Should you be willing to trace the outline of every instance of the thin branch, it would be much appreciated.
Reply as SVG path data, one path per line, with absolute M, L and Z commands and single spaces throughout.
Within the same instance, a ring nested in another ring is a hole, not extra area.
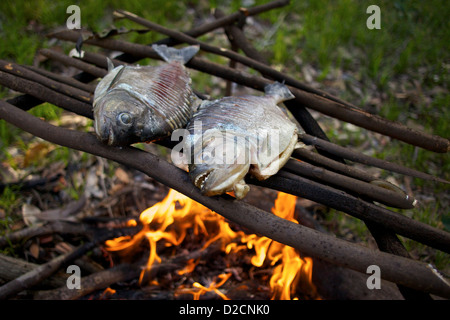
M 93 119 L 93 114 L 91 105 L 77 100 L 74 100 L 69 97 L 45 87 L 38 83 L 21 78 L 16 77 L 10 74 L 0 71 L 0 83 L 12 89 L 30 94 L 39 99 L 45 99 L 50 102 L 65 109 L 87 117 Z M 304 143 L 313 145 L 322 148 L 328 152 L 347 159 L 365 164 L 374 166 L 388 170 L 428 180 L 444 183 L 448 183 L 446 180 L 409 168 L 383 160 L 367 156 L 361 153 L 356 152 L 352 150 L 312 136 L 305 133 L 300 135 L 300 138 Z M 68 59 L 75 60 L 77 59 L 67 57 Z
M 357 194 L 361 196 L 384 204 L 388 206 L 405 209 L 409 209 L 414 208 L 415 200 L 407 195 L 405 194 L 400 194 L 399 192 L 390 190 L 365 182 L 339 174 L 330 171 L 323 168 L 317 167 L 307 163 L 290 159 L 284 167 L 287 170 L 307 178 L 317 179 L 329 185 L 334 185 Z
M 0 71 L 0 84 L 20 92 L 26 93 L 39 99 L 43 99 L 57 106 L 59 106 L 67 110 L 89 118 L 93 118 L 92 106 L 90 104 L 76 100 L 56 91 L 48 88 L 41 84 L 7 73 Z
M 385 119 L 377 115 L 373 115 L 358 108 L 353 108 L 291 86 L 290 89 L 295 96 L 298 103 L 340 120 L 348 122 L 369 130 L 374 131 L 425 149 L 436 152 L 448 152 L 450 149 L 450 141 L 440 136 L 432 135 L 409 128 L 402 124 Z M 257 90 L 263 91 L 265 86 L 272 82 L 264 78 L 247 74 L 198 57 L 194 57 L 188 62 L 186 66 L 206 73 L 220 77 Z M 151 47 L 112 39 L 89 39 L 84 43 L 94 45 L 113 50 L 118 50 L 129 53 L 141 58 L 147 57 L 155 59 L 161 59 Z M 79 36 L 78 32 L 68 30 L 52 34 L 57 39 L 76 42 Z
M 382 271 L 381 275 L 384 279 L 416 289 L 445 297 L 450 297 L 450 286 L 443 278 L 437 275 L 435 270 L 424 263 L 382 252 L 375 251 L 316 231 L 268 213 L 227 195 L 212 197 L 204 197 L 190 180 L 187 173 L 154 155 L 132 147 L 109 147 L 103 144 L 91 134 L 55 127 L 21 110 L 1 101 L 0 106 L 0 113 L 5 120 L 33 134 L 51 142 L 107 158 L 117 162 L 134 168 L 146 174 L 169 187 L 175 189 L 223 216 L 233 222 L 247 228 L 252 232 L 266 236 L 276 241 L 293 247 L 307 255 L 315 256 L 324 260 L 365 273 L 367 269 L 368 263 L 378 265 Z M 449 248 L 450 234 L 417 222 L 386 210 L 396 223 L 408 221 L 420 225 L 431 233 L 430 237 L 441 247 Z M 363 204 L 355 198 L 348 195 L 348 200 L 343 202 L 338 201 L 342 206 L 346 204 L 357 208 Z M 379 217 L 374 217 L 379 211 L 372 210 L 365 218 L 381 223 Z M 370 204 L 366 204 L 362 211 L 370 210 Z M 268 179 L 275 183 L 273 177 Z M 335 191 L 343 195 L 343 191 Z
M 306 148 L 300 148 L 293 151 L 292 157 L 297 159 L 311 163 L 315 165 L 330 169 L 335 172 L 343 174 L 347 176 L 352 177 L 359 180 L 369 182 L 376 180 L 378 179 L 375 176 L 363 170 L 354 167 L 334 160 L 317 153 L 309 150 Z
M 27 68 L 8 61 L 0 60 L 0 70 L 20 77 L 31 81 L 36 82 L 47 87 L 48 88 L 68 96 L 76 99 L 82 102 L 88 103 L 92 103 L 93 99 L 91 93 L 72 86 L 51 79 L 47 77 L 33 71 Z
M 275 80 L 282 82 L 300 89 L 323 97 L 342 104 L 345 104 L 345 102 L 320 90 L 308 86 L 295 79 L 272 68 L 256 60 L 239 54 L 237 52 L 231 51 L 225 48 L 221 48 L 211 45 L 208 43 L 200 41 L 181 32 L 166 28 L 158 24 L 142 18 L 133 13 L 123 10 L 116 10 L 115 12 L 119 15 L 155 31 L 178 40 L 178 41 L 193 45 L 199 45 L 202 50 L 211 53 L 225 57 L 240 63 L 260 72 L 264 75 L 268 76 Z
M 74 79 L 73 77 L 69 77 L 57 74 L 38 67 L 30 66 L 25 65 L 24 67 L 29 69 L 46 77 L 54 80 L 82 90 L 86 92 L 93 93 L 95 90 L 96 85 L 94 84 L 87 84 Z
M 84 51 L 84 53 L 81 58 L 76 56 L 74 56 L 75 58 L 80 59 L 88 63 L 94 64 L 95 65 L 103 69 L 108 69 L 108 67 L 107 60 L 105 55 L 91 52 Z M 114 58 L 110 58 L 111 61 L 115 67 L 119 66 L 120 65 L 124 65 L 126 66 L 131 64 L 116 59 Z
M 69 289 L 66 285 L 56 289 L 37 292 L 34 296 L 34 299 L 39 300 L 76 300 L 94 291 L 104 289 L 115 283 L 128 281 L 139 277 L 141 265 L 135 264 L 121 263 L 120 265 L 81 278 L 80 289 Z
M 306 133 L 316 136 L 328 141 L 330 141 L 320 126 L 307 109 L 306 107 L 294 101 L 285 101 L 284 103 L 299 123 Z M 249 42 L 241 29 L 234 25 L 229 25 L 224 27 L 229 40 L 232 45 L 241 49 L 249 57 L 265 65 L 269 64 L 268 62 Z M 329 153 L 326 150 L 318 149 L 319 153 L 327 157 L 335 160 L 344 163 L 344 160 Z M 221 18 L 223 14 L 220 10 L 216 10 L 215 15 L 217 18 Z
M 380 159 L 368 156 L 362 153 L 356 152 L 348 148 L 337 145 L 316 137 L 306 134 L 300 134 L 300 140 L 306 144 L 322 148 L 329 152 L 349 160 L 363 164 L 370 165 L 387 170 L 419 178 L 448 184 L 449 182 L 441 178 L 432 176 L 428 174 L 390 162 Z
M 69 65 L 86 72 L 91 74 L 96 77 L 102 78 L 107 74 L 107 70 L 102 69 L 92 65 L 84 62 L 77 59 L 72 59 L 68 56 L 64 54 L 48 49 L 40 49 L 39 52 L 48 58 L 56 60 L 61 62 L 67 65 Z
M 76 300 L 94 291 L 103 289 L 119 282 L 123 282 L 138 278 L 147 259 L 141 259 L 137 262 L 132 264 L 124 263 L 106 270 L 98 272 L 88 276 L 81 278 L 80 285 L 80 289 L 69 289 L 66 285 L 56 289 L 44 291 L 39 291 L 33 297 L 38 300 Z M 199 259 L 220 252 L 220 246 L 211 246 L 205 249 L 196 250 L 187 254 L 183 253 L 173 257 L 168 260 L 158 264 L 152 265 L 149 273 L 153 275 L 172 272 L 177 269 L 191 259 Z M 150 280 L 147 277 L 146 281 Z
M 276 175 L 271 177 L 264 181 L 258 181 L 255 179 L 249 179 L 248 183 L 265 187 L 299 196 L 316 202 L 325 204 L 330 207 L 346 213 L 364 221 L 374 222 L 379 225 L 382 225 L 393 232 L 425 244 L 448 253 L 450 253 L 450 234 L 446 231 L 434 228 L 428 225 L 376 205 L 353 196 L 342 191 L 310 180 L 283 170 L 280 170 Z
M 293 175 L 286 181 L 277 181 L 274 186 L 271 184 L 274 178 L 261 182 L 249 180 L 254 184 L 261 184 L 267 187 L 298 195 L 332 207 L 364 220 L 369 219 L 385 225 L 394 231 L 398 233 L 443 250 L 449 250 L 448 246 L 443 244 L 450 240 L 448 233 L 442 235 L 442 231 L 417 222 L 408 218 L 389 211 L 377 206 L 372 207 L 371 212 L 376 212 L 376 216 L 365 216 L 365 212 L 357 211 L 363 207 L 368 203 L 341 192 L 337 198 L 333 191 L 330 193 L 328 186 L 319 184 L 313 184 L 316 191 L 311 194 L 309 188 L 300 192 L 298 183 L 301 181 L 307 185 L 313 182 L 297 176 Z M 35 135 L 52 142 L 98 155 L 96 149 L 86 149 L 87 146 L 81 144 L 78 139 L 59 132 L 56 136 L 50 136 L 41 130 L 51 130 L 61 131 L 59 128 L 46 127 L 46 129 L 36 130 L 35 126 L 39 124 L 33 117 L 29 119 L 30 123 L 28 127 L 23 125 L 23 120 L 24 116 L 18 110 L 4 102 L 0 102 L 7 110 L 13 108 L 3 115 L 4 119 L 25 130 Z M 400 216 L 402 221 L 397 224 L 393 224 Z M 360 206 L 356 206 L 351 201 L 361 202 Z M 441 236 L 436 238 L 432 230 L 437 234 L 441 233 Z M 74 146 L 70 143 L 75 142 Z M 168 185 L 165 180 L 164 184 Z M 282 169 L 280 173 L 284 172 Z
M 93 235 L 93 229 L 89 228 L 85 225 L 77 223 L 66 222 L 62 221 L 53 221 L 41 226 L 33 226 L 22 229 L 8 234 L 4 236 L 0 237 L 0 248 L 10 243 L 14 243 L 22 241 L 29 238 L 39 236 L 56 233 L 69 234 L 91 236 Z
M 302 155 L 310 160 L 312 159 L 336 170 L 339 172 L 343 172 L 357 179 L 363 178 L 361 181 L 370 182 L 376 179 L 369 174 L 346 165 L 344 160 L 329 153 L 322 149 L 318 148 L 319 155 L 304 148 L 296 149 L 295 156 Z M 382 226 L 370 222 L 366 222 L 367 227 L 382 251 L 410 258 L 409 254 L 395 234 Z M 295 102 L 291 103 L 285 103 L 302 126 L 306 132 L 323 139 L 329 141 L 325 134 L 315 120 L 304 107 Z M 240 28 L 232 25 L 224 27 L 230 41 L 243 50 L 245 54 L 263 63 L 267 64 L 264 58 L 251 45 Z M 357 189 L 359 194 L 365 194 L 360 190 L 367 190 L 367 184 L 358 180 L 342 178 L 331 173 L 325 175 L 329 176 L 328 181 L 334 184 L 344 182 L 345 187 L 351 190 Z M 398 286 L 399 290 L 406 299 L 430 299 L 430 295 L 399 285 Z M 290 160 L 296 164 L 303 164 L 302 172 L 307 176 L 321 169 L 301 163 Z M 392 192 L 388 192 L 391 193 L 381 198 L 385 199 L 392 199 Z M 404 203 L 404 196 L 400 199 L 400 203 Z M 216 12 L 216 16 L 221 15 L 221 12 Z M 289 163 L 284 167 L 288 169 Z M 367 193 L 373 194 L 372 190 Z M 412 205 L 408 202 L 407 205 Z M 320 175 L 325 174 L 321 172 Z
M 46 263 L 41 265 L 34 269 L 7 283 L 0 287 L 0 300 L 6 299 L 41 282 L 49 277 L 61 268 L 65 266 L 74 260 L 80 257 L 97 245 L 97 244 L 116 237 L 124 235 L 131 235 L 139 231 L 139 228 L 122 228 L 124 229 L 110 231 L 96 238 L 92 241 L 78 247 L 71 252 L 61 255 Z
M 34 263 L 28 262 L 24 260 L 5 255 L 0 253 L 0 279 L 4 281 L 10 281 L 17 278 L 26 273 L 38 267 L 39 265 Z M 57 274 L 51 277 L 50 277 L 42 282 L 42 286 L 50 287 L 55 288 L 62 286 L 66 284 L 67 276 Z

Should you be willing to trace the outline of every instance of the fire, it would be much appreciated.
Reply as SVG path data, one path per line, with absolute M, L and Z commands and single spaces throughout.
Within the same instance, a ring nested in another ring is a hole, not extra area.
M 291 299 L 299 281 L 307 282 L 311 291 L 316 292 L 312 280 L 312 260 L 307 257 L 303 258 L 291 247 L 284 245 L 266 237 L 260 237 L 254 234 L 248 235 L 241 231 L 234 231 L 223 217 L 191 199 L 172 189 L 162 201 L 143 211 L 138 219 L 143 226 L 142 230 L 133 237 L 120 237 L 105 242 L 108 251 L 119 251 L 124 254 L 129 254 L 134 250 L 144 241 L 148 241 L 150 251 L 147 263 L 140 276 L 140 283 L 142 283 L 146 273 L 151 270 L 153 263 L 162 261 L 157 252 L 157 244 L 161 243 L 167 247 L 180 245 L 186 237 L 189 230 L 196 236 L 202 236 L 205 241 L 203 250 L 220 239 L 222 246 L 222 250 L 227 254 L 236 253 L 243 250 L 255 250 L 250 262 L 256 267 L 267 266 L 273 266 L 273 273 L 269 282 L 272 293 L 272 299 Z M 230 277 L 231 273 L 219 275 L 216 280 L 210 282 L 207 287 L 195 281 L 192 288 L 179 287 L 179 293 L 191 293 L 195 300 L 207 292 L 214 292 L 223 299 L 229 299 L 224 293 L 218 290 Z M 273 214 L 297 223 L 294 216 L 295 212 L 296 197 L 285 193 L 279 192 L 272 211 Z M 199 261 L 189 260 L 183 269 L 178 271 L 178 275 L 188 274 L 194 271 Z M 134 219 L 129 222 L 130 226 L 138 224 Z
M 193 295 L 193 300 L 199 300 L 200 296 L 208 292 L 213 292 L 220 296 L 224 300 L 231 300 L 217 288 L 221 287 L 230 277 L 231 273 L 221 274 L 217 276 L 218 283 L 216 280 L 210 282 L 208 287 L 206 287 L 197 282 L 193 282 L 193 289 L 189 288 L 179 288 L 176 293 L 179 295 L 183 293 L 189 293 Z

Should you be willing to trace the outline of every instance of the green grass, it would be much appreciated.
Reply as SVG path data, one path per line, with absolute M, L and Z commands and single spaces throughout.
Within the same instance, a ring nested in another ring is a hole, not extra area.
M 366 8 L 374 2 L 370 1 L 340 0 L 342 1 L 293 1 L 288 14 L 296 17 L 298 24 L 284 27 L 294 38 L 291 42 L 297 45 L 286 49 L 294 54 L 299 50 L 304 61 L 315 63 L 323 70 L 332 65 L 336 67 L 351 68 L 358 67 L 364 76 L 373 79 L 383 88 L 388 78 L 421 66 L 435 67 L 436 63 L 448 61 L 449 56 L 448 52 L 450 42 L 448 17 L 450 12 L 444 1 L 376 1 L 381 11 L 381 30 L 367 30 L 366 21 L 369 16 L 366 12 Z M 274 56 L 278 63 L 286 63 L 291 54 L 282 55 Z M 350 57 L 344 54 L 340 48 L 344 48 L 348 51 L 362 53 Z M 273 23 L 279 18 L 274 10 L 269 17 Z M 284 42 L 274 41 L 276 53 L 278 45 L 283 46 Z

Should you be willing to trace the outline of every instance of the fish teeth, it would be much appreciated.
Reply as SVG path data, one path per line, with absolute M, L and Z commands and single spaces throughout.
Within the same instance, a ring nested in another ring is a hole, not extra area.
M 202 190 L 206 181 L 209 176 L 211 172 L 212 171 L 209 171 L 205 172 L 196 177 L 194 184 L 200 189 Z

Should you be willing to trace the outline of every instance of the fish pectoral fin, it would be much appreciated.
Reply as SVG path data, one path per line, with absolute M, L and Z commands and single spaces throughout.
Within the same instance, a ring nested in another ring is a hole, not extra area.
M 294 151 L 295 149 L 306 148 L 306 146 L 303 142 L 299 141 L 298 140 L 294 147 Z
M 251 175 L 261 181 L 266 179 L 275 174 L 283 167 L 290 158 L 294 149 L 297 148 L 298 143 L 297 140 L 297 134 L 293 135 L 289 144 L 284 151 L 281 152 L 278 157 L 277 157 L 270 162 L 266 163 L 260 158 L 263 163 L 257 162 L 257 164 L 253 165 L 250 171 Z
M 242 180 L 238 181 L 233 187 L 234 195 L 235 193 L 236 198 L 240 200 L 244 198 L 247 194 L 249 192 L 250 188 L 245 182 L 243 178 Z

